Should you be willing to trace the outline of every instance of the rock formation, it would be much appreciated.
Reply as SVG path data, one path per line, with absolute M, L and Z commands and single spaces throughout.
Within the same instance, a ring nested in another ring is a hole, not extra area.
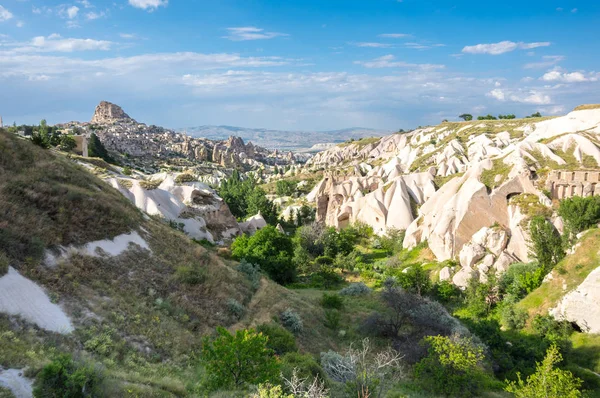
M 94 113 L 90 123 L 95 124 L 113 124 L 118 122 L 135 123 L 135 121 L 130 116 L 125 113 L 121 107 L 112 103 L 105 101 L 101 101 L 97 106 Z

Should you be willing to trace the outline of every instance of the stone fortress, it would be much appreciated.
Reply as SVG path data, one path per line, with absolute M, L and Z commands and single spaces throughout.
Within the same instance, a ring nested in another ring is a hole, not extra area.
M 585 170 L 575 171 L 555 170 L 550 173 L 546 182 L 546 188 L 551 194 L 551 198 L 560 200 L 577 196 L 587 197 L 600 195 L 600 170 Z

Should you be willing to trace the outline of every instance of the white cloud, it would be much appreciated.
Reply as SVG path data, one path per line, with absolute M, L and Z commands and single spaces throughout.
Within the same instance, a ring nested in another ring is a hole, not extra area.
M 495 99 L 502 102 L 508 101 L 527 104 L 540 105 L 544 105 L 549 104 L 553 101 L 550 96 L 536 90 L 522 91 L 513 91 L 501 89 L 494 89 L 487 93 L 487 96 Z
M 432 44 L 426 43 L 408 42 L 410 43 L 405 43 L 405 47 L 412 49 L 423 50 L 439 47 L 445 47 L 445 44 L 437 43 Z
M 94 6 L 87 0 L 79 0 L 76 2 L 80 4 L 85 8 L 94 8 Z
M 20 28 L 24 27 L 25 23 L 22 21 L 17 21 L 16 25 L 19 29 Z
M 498 55 L 514 51 L 518 49 L 523 50 L 549 46 L 552 44 L 549 42 L 538 42 L 530 43 L 506 41 L 496 43 L 488 44 L 479 44 L 471 46 L 465 46 L 462 51 L 463 53 L 478 54 L 483 54 Z
M 565 106 L 561 105 L 557 105 L 553 106 L 541 108 L 540 107 L 540 111 L 544 114 L 555 115 L 561 114 L 564 114 L 566 109 Z
M 542 61 L 538 62 L 528 63 L 524 65 L 525 70 L 526 69 L 536 69 L 547 68 L 554 65 L 566 59 L 565 58 L 564 56 L 543 56 Z
M 18 46 L 13 50 L 18 53 L 39 52 L 64 52 L 87 51 L 109 51 L 113 42 L 108 41 L 91 39 L 63 38 L 57 34 L 53 34 L 47 37 L 42 36 L 34 37 L 26 46 Z
M 8 10 L 1 5 L 0 6 L 0 22 L 3 22 L 13 18 L 13 14 Z
M 541 80 L 549 82 L 572 83 L 585 82 L 594 81 L 598 81 L 600 74 L 591 73 L 586 76 L 586 74 L 582 72 L 566 72 L 559 68 L 548 72 L 543 75 L 540 79 Z
M 375 48 L 388 48 L 393 47 L 391 44 L 375 42 L 359 42 L 357 43 L 353 43 L 354 45 L 358 47 Z
M 577 13 L 578 9 L 577 8 L 573 8 L 571 11 L 571 13 Z
M 104 11 L 98 12 L 96 12 L 92 11 L 85 14 L 87 20 L 95 20 L 103 17 L 106 15 Z
M 274 32 L 268 32 L 263 29 L 254 27 L 235 27 L 231 28 L 227 28 L 229 35 L 222 37 L 234 41 L 246 41 L 253 40 L 270 39 L 283 36 L 288 36 L 287 34 Z
M 136 8 L 138 8 L 146 10 L 154 10 L 161 6 L 166 7 L 168 4 L 168 0 L 128 0 L 128 3 L 132 6 Z
M 42 13 L 42 9 L 40 8 L 38 8 L 34 6 L 32 6 L 32 13 L 35 14 L 40 14 Z
M 444 65 L 432 64 L 417 64 L 409 63 L 401 61 L 396 61 L 395 56 L 391 55 L 386 55 L 370 61 L 356 61 L 353 63 L 363 66 L 367 68 L 415 68 L 423 70 L 428 70 L 443 69 L 446 67 Z
M 412 36 L 410 34 L 398 33 L 385 33 L 387 34 L 382 34 L 378 35 L 378 37 L 383 38 L 407 38 Z
M 73 19 L 77 16 L 79 9 L 77 6 L 72 6 L 66 9 L 66 13 L 69 19 Z
M 124 33 L 120 33 L 119 36 L 124 39 L 129 39 L 129 40 L 138 38 L 136 37 L 138 36 L 134 34 Z

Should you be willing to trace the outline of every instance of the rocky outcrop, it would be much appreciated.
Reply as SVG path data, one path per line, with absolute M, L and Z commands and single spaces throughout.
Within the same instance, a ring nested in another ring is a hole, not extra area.
M 137 123 L 130 116 L 125 113 L 121 107 L 112 103 L 105 101 L 101 101 L 97 106 L 91 121 L 92 124 L 113 124 L 118 122 L 133 123 Z
M 590 333 L 600 333 L 600 268 L 595 268 L 587 277 L 575 290 L 565 295 L 556 307 L 550 310 L 549 313 L 558 320 L 566 320 L 574 323 L 583 331 Z

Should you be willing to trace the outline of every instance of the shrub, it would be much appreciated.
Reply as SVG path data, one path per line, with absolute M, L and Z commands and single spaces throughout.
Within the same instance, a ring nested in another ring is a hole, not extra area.
M 252 236 L 243 235 L 235 240 L 232 245 L 232 253 L 234 258 L 239 259 L 243 258 L 252 263 L 256 264 L 260 264 L 261 268 L 275 281 L 281 284 L 293 282 L 296 276 L 296 266 L 292 260 L 294 248 L 290 237 L 277 231 L 275 227 L 271 226 L 266 226 L 258 231 Z
M 567 232 L 572 237 L 578 233 L 595 225 L 600 221 L 600 196 L 583 197 L 575 196 L 561 201 L 558 213 L 563 219 L 566 227 Z
M 503 326 L 509 329 L 516 329 L 514 330 L 522 329 L 525 325 L 528 319 L 528 313 L 525 309 L 518 308 L 512 303 L 508 302 L 504 303 L 500 311 L 500 315 Z
M 358 282 L 360 283 L 354 283 L 341 290 L 339 293 L 341 295 L 355 296 L 371 294 L 372 290 L 362 282 Z
M 288 308 L 280 314 L 280 319 L 283 326 L 294 334 L 298 334 L 302 332 L 303 328 L 303 321 L 298 313 Z
M 399 253 L 403 248 L 403 242 L 405 234 L 405 230 L 389 229 L 384 237 L 379 237 L 380 247 L 385 250 L 390 254 Z
M 339 324 L 341 319 L 341 315 L 339 311 L 335 309 L 329 309 L 325 311 L 325 320 L 324 325 L 328 328 L 333 330 L 337 330 L 339 328 Z
M 414 293 L 420 296 L 427 293 L 431 290 L 432 286 L 431 281 L 428 274 L 421 265 L 417 264 L 408 268 L 407 272 L 402 272 L 398 274 L 398 280 L 400 285 L 409 292 Z
M 315 263 L 319 265 L 332 265 L 334 261 L 331 257 L 327 256 L 320 256 L 315 259 Z
M 123 175 L 130 176 L 132 175 L 132 171 L 130 167 L 126 166 L 125 166 L 122 171 Z
M 428 344 L 428 355 L 416 365 L 414 371 L 415 377 L 420 383 L 424 389 L 434 393 L 449 396 L 469 397 L 478 395 L 482 388 L 486 379 L 483 366 L 484 356 L 483 349 L 473 344 L 470 339 L 462 338 L 452 338 L 440 336 L 429 336 L 424 339 L 424 344 Z
M 154 190 L 156 189 L 162 184 L 163 180 L 143 180 L 139 182 L 139 184 L 143 189 L 150 190 Z
M 189 173 L 181 173 L 183 174 L 179 174 L 175 179 L 175 182 L 178 184 L 182 184 L 188 182 L 193 182 L 197 181 L 197 179 L 193 174 Z
M 524 381 L 519 373 L 517 382 L 509 382 L 506 391 L 514 394 L 516 398 L 542 397 L 547 398 L 578 398 L 584 396 L 580 390 L 583 381 L 575 377 L 571 372 L 555 368 L 556 364 L 562 361 L 562 357 L 557 347 L 553 344 L 547 351 L 546 356 L 542 362 L 536 364 L 536 372 Z
M 337 294 L 333 294 L 323 293 L 323 295 L 320 302 L 321 304 L 324 308 L 335 309 L 341 309 L 343 306 L 343 298 Z
M 229 298 L 227 302 L 227 310 L 230 315 L 234 316 L 238 320 L 242 318 L 245 312 L 246 311 L 244 306 L 235 299 L 231 298 Z
M 321 366 L 313 356 L 309 354 L 301 354 L 297 352 L 289 352 L 281 357 L 281 371 L 283 376 L 286 380 L 290 380 L 295 369 L 298 377 L 303 378 L 312 379 L 317 378 L 321 380 L 327 380 L 327 375 Z
M 267 347 L 267 337 L 250 329 L 237 330 L 234 336 L 224 328 L 218 326 L 216 338 L 212 340 L 208 337 L 203 340 L 201 357 L 205 365 L 207 377 L 206 384 L 211 389 L 240 388 L 244 383 L 257 384 L 277 380 L 279 373 L 279 366 L 272 350 Z
M 61 355 L 43 368 L 37 376 L 35 381 L 33 393 L 34 397 L 52 397 L 75 398 L 100 396 L 99 387 L 103 379 L 102 374 L 92 366 L 75 362 L 70 355 Z
M 9 261 L 7 256 L 2 252 L 0 252 L 0 278 L 8 272 L 9 265 Z
M 268 337 L 267 347 L 273 350 L 278 355 L 282 355 L 291 352 L 296 352 L 298 349 L 294 335 L 284 328 L 277 324 L 273 323 L 262 324 L 257 327 L 257 331 Z
M 207 276 L 206 269 L 199 264 L 195 263 L 191 265 L 186 265 L 177 267 L 175 274 L 176 279 L 182 283 L 190 285 L 196 285 L 202 283 L 206 280 Z
M 445 302 L 449 302 L 456 299 L 460 296 L 460 289 L 455 285 L 448 281 L 440 281 L 434 285 L 433 290 L 436 298 L 437 298 L 441 301 Z
M 246 276 L 248 280 L 252 283 L 252 286 L 256 291 L 260 285 L 260 280 L 262 276 L 260 269 L 260 266 L 252 264 L 248 262 L 244 259 L 242 259 L 237 267 L 237 270 Z

